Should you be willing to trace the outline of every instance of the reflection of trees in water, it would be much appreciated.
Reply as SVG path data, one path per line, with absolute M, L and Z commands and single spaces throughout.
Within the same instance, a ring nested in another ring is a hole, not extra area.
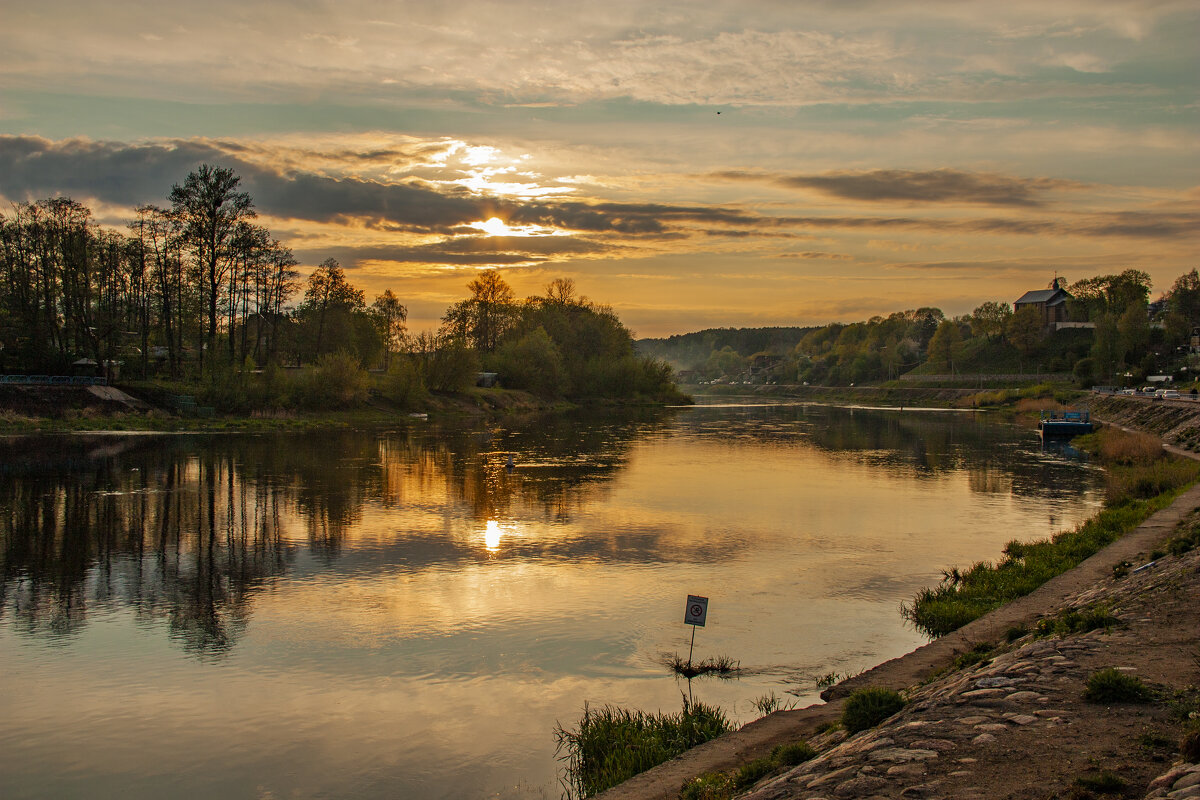
M 614 415 L 561 414 L 519 418 L 470 429 L 443 428 L 387 434 L 379 442 L 379 458 L 386 471 L 384 503 L 399 504 L 410 489 L 421 498 L 436 490 L 468 505 L 475 520 L 484 521 L 506 516 L 515 504 L 540 511 L 550 518 L 564 521 L 626 464 L 633 441 L 666 427 L 672 412 L 661 409 L 647 409 Z M 513 454 L 515 465 L 511 471 L 506 467 L 509 454 Z
M 287 571 L 295 554 L 283 537 L 287 520 L 298 518 L 307 534 L 310 549 L 328 561 L 337 558 L 369 501 L 385 507 L 428 502 L 431 494 L 467 506 L 478 521 L 498 518 L 517 502 L 565 519 L 594 485 L 609 480 L 625 463 L 632 440 L 663 425 L 666 415 L 659 411 L 612 421 L 584 421 L 558 416 L 472 427 L 422 428 L 383 434 L 349 431 L 299 435 L 223 436 L 40 437 L 0 442 L 0 616 L 11 616 L 21 630 L 40 635 L 69 635 L 81 629 L 90 610 L 116 605 L 132 607 L 141 619 L 165 621 L 172 637 L 197 655 L 219 655 L 233 646 L 246 628 L 255 591 Z M 510 472 L 505 466 L 508 452 L 515 452 L 518 467 Z
M 972 413 L 923 412 L 811 406 L 778 406 L 747 413 L 746 425 L 733 432 L 724 424 L 707 429 L 714 436 L 757 440 L 774 447 L 789 436 L 838 457 L 850 456 L 879 467 L 931 478 L 957 471 L 966 471 L 968 487 L 975 492 L 1043 497 L 1076 496 L 1093 486 L 1093 477 L 1073 466 L 1071 457 L 1053 453 L 1041 459 L 1030 456 L 1039 447 L 1034 433 Z M 697 409 L 701 429 L 704 425 L 703 409 Z
M 290 558 L 280 538 L 280 499 L 265 487 L 255 487 L 239 479 L 232 454 L 207 453 L 194 458 L 172 438 L 130 440 L 120 453 L 76 437 L 41 441 L 26 454 L 8 447 L 6 478 L 0 482 L 0 535 L 3 545 L 1 614 L 12 614 L 21 630 L 63 636 L 81 628 L 89 609 L 116 605 L 131 606 L 142 619 L 166 619 L 171 632 L 189 651 L 217 655 L 231 647 L 245 627 L 250 594 L 267 579 L 283 572 Z

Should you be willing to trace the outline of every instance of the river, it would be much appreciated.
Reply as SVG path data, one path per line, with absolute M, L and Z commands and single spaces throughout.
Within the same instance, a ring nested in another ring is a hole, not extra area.
M 758 717 L 754 701 L 772 693 L 793 706 L 817 702 L 816 676 L 857 672 L 924 643 L 900 618 L 899 604 L 939 578 L 941 568 L 995 558 L 1007 540 L 1046 537 L 1097 512 L 1103 496 L 1100 471 L 1075 457 L 1042 451 L 1035 433 L 990 414 L 733 403 L 688 408 L 464 422 L 406 420 L 392 429 L 294 434 L 62 435 L 0 439 L 0 773 L 5 798 L 559 798 L 553 727 L 574 725 L 587 702 L 675 712 L 688 691 L 743 723 Z M 706 626 L 695 630 L 695 658 L 724 656 L 741 663 L 740 678 L 678 681 L 663 661 L 687 653 L 692 628 L 682 623 L 687 594 L 709 597 Z

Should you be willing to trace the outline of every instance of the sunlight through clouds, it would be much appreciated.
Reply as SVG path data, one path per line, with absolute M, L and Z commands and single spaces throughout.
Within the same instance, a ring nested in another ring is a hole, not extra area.
M 1183 0 L 1149 4 L 1096 1 L 930 4 L 873 0 L 860 4 L 707 1 L 679 5 L 623 0 L 552 15 L 536 3 L 355 2 L 340 7 L 252 5 L 162 6 L 151 16 L 124 0 L 97 7 L 78 0 L 57 0 L 13 10 L 0 30 L 0 202 L 63 195 L 91 203 L 101 224 L 122 227 L 139 203 L 163 204 L 171 186 L 202 162 L 236 169 L 263 220 L 294 249 L 305 270 L 334 257 L 371 293 L 387 288 L 415 298 L 412 327 L 433 326 L 442 312 L 433 298 L 454 298 L 478 269 L 503 268 L 518 294 L 536 292 L 549 277 L 572 277 L 589 295 L 632 313 L 640 333 L 673 334 L 719 318 L 721 324 L 810 324 L 862 308 L 886 315 L 916 297 L 953 315 L 1044 283 L 1041 272 L 1138 268 L 1151 273 L 1158 292 L 1194 263 L 1196 160 L 1200 10 Z M 666 296 L 694 302 L 698 315 L 688 323 Z M 849 287 L 887 280 L 889 292 L 864 296 Z

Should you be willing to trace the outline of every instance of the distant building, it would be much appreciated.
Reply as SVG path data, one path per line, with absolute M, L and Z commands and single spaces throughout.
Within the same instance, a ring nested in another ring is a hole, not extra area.
M 1059 279 L 1055 277 L 1050 289 L 1031 291 L 1027 292 L 1014 302 L 1014 312 L 1018 312 L 1023 308 L 1029 306 L 1037 309 L 1042 318 L 1043 324 L 1046 328 L 1054 329 L 1058 324 L 1070 321 L 1066 302 L 1073 297 L 1059 285 Z

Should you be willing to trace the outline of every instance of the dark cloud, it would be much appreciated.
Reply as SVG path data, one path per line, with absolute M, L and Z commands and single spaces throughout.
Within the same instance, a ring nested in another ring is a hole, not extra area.
M 717 208 L 639 204 L 521 201 L 485 197 L 419 183 L 384 183 L 356 178 L 337 178 L 302 172 L 282 173 L 251 160 L 255 152 L 236 142 L 200 142 L 180 140 L 144 145 L 68 140 L 56 142 L 36 137 L 0 137 L 0 192 L 14 200 L 33 200 L 58 194 L 129 206 L 145 203 L 164 204 L 172 186 L 204 162 L 234 169 L 260 211 L 277 217 L 323 222 L 355 218 L 396 231 L 451 234 L 455 228 L 495 216 L 511 223 L 631 236 L 659 237 L 675 235 L 667 228 L 670 222 L 707 222 L 715 225 L 754 221 L 754 216 Z M 364 155 L 375 159 L 379 152 Z
M 796 237 L 810 230 L 901 230 L 964 233 L 1175 239 L 1196 236 L 1200 214 L 1188 212 L 1126 212 L 1028 217 L 927 218 L 916 216 L 769 216 L 734 207 L 633 203 L 531 200 L 525 201 L 482 196 L 425 182 L 385 183 L 353 177 L 332 177 L 297 170 L 285 172 L 258 162 L 264 152 L 235 142 L 174 140 L 145 144 L 106 143 L 78 139 L 56 142 L 38 137 L 0 136 L 0 193 L 12 200 L 30 200 L 59 195 L 123 206 L 165 202 L 172 187 L 203 162 L 234 168 L 261 212 L 278 218 L 322 222 L 354 221 L 385 231 L 462 236 L 470 224 L 496 216 L 510 224 L 580 231 L 584 237 L 516 237 L 505 243 L 479 244 L 490 240 L 472 235 L 460 251 L 441 245 L 444 257 L 456 256 L 464 263 L 498 263 L 511 256 L 513 263 L 557 255 L 600 252 L 600 245 L 579 240 L 605 235 L 648 240 L 678 239 L 693 235 Z M 945 169 L 922 172 L 893 170 L 801 176 L 733 172 L 719 173 L 725 179 L 766 181 L 813 188 L 847 198 L 876 201 L 970 202 L 1018 207 L 1037 206 L 1039 192 L 1076 184 L 1050 179 L 1026 179 Z M 368 160 L 400 154 L 386 149 L 361 154 Z M 419 250 L 408 249 L 409 260 L 432 260 Z M 347 160 L 352 155 L 343 151 L 334 157 Z
M 495 202 L 473 197 L 448 195 L 424 188 L 400 184 L 388 184 L 349 178 L 337 179 L 308 174 L 284 176 L 259 168 L 251 168 L 241 172 L 246 187 L 259 207 L 275 216 L 324 222 L 356 217 L 371 217 L 386 220 L 408 231 L 449 233 L 451 227 L 488 218 L 497 214 Z
M 34 200 L 57 195 L 94 198 L 109 203 L 131 206 L 148 203 L 164 204 L 173 184 L 182 181 L 188 173 L 202 163 L 220 163 L 229 167 L 234 160 L 227 152 L 207 143 L 185 141 L 147 145 L 117 144 L 79 140 L 52 141 L 38 137 L 4 136 L 0 138 L 0 192 L 13 201 Z
M 815 175 L 778 175 L 732 171 L 715 173 L 714 177 L 727 180 L 767 182 L 794 188 L 814 189 L 839 198 L 868 202 L 959 203 L 1028 207 L 1042 205 L 1039 195 L 1052 190 L 1080 187 L 1079 183 L 1060 179 L 1015 177 L 988 173 L 978 173 L 949 169 L 923 171 L 901 170 L 841 171 Z
M 340 245 L 330 250 L 301 250 L 296 254 L 318 261 L 330 256 L 335 257 L 347 268 L 354 268 L 363 262 L 375 260 L 402 263 L 431 263 L 464 266 L 536 264 L 564 256 L 594 255 L 620 249 L 605 244 L 575 237 L 548 236 L 534 237 L 488 237 L 475 235 L 416 247 L 381 245 L 357 247 L 350 245 Z

